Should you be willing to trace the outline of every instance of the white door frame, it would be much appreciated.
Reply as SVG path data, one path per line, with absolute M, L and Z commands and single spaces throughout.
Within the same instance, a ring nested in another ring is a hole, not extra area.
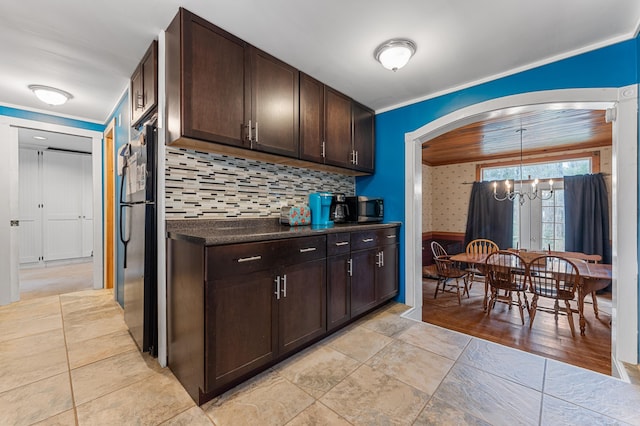
M 604 109 L 615 107 L 617 117 L 613 123 L 612 144 L 612 242 L 613 284 L 612 365 L 618 376 L 626 374 L 618 361 L 638 364 L 638 247 L 637 230 L 638 214 L 637 210 L 638 170 L 637 166 L 638 122 L 638 85 L 619 88 L 571 89 L 533 92 L 499 98 L 466 107 L 439 118 L 414 131 L 405 134 L 405 220 L 405 291 L 406 303 L 413 308 L 407 315 L 421 321 L 422 305 L 421 246 L 422 224 L 422 143 L 466 124 L 503 113 L 505 109 L 524 112 L 539 109 L 575 109 L 579 108 Z
M 103 287 L 103 266 L 102 255 L 103 249 L 102 226 L 102 132 L 94 131 L 73 127 L 6 116 L 0 116 L 0 242 L 0 297 L 0 305 L 11 303 L 19 300 L 19 279 L 18 275 L 19 265 L 19 243 L 18 228 L 10 225 L 10 220 L 18 220 L 19 216 L 18 183 L 18 128 L 29 128 L 92 138 L 93 212 L 94 221 L 93 228 L 94 254 L 93 265 L 93 287 L 98 289 Z

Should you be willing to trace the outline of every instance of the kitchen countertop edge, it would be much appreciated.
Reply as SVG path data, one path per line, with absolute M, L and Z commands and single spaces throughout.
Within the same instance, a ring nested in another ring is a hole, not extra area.
M 304 237 L 344 232 L 361 231 L 388 228 L 400 226 L 401 222 L 354 223 L 338 224 L 325 228 L 313 228 L 309 226 L 293 226 L 281 225 L 278 220 L 264 219 L 222 220 L 168 220 L 166 238 L 186 241 L 207 246 L 275 240 L 290 238 Z

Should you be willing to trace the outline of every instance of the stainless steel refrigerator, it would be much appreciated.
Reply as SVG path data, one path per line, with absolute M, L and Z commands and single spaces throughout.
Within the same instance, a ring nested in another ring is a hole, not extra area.
M 140 129 L 139 133 L 134 130 L 135 136 L 122 152 L 122 178 L 120 188 L 120 212 L 119 229 L 120 239 L 124 247 L 124 318 L 131 334 L 142 352 L 150 352 L 153 356 L 157 356 L 157 251 L 156 228 L 156 167 L 157 151 L 156 147 L 157 129 L 154 125 L 147 124 Z

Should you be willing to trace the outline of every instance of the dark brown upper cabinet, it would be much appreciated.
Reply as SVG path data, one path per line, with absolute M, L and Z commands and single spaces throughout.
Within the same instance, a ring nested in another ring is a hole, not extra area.
M 157 74 L 158 64 L 157 60 L 158 54 L 158 42 L 154 40 L 146 52 L 142 60 L 131 77 L 131 122 L 133 127 L 136 127 L 140 122 L 148 117 L 154 112 L 157 105 Z
M 298 157 L 298 112 L 299 78 L 297 70 L 252 46 L 201 18 L 182 8 L 166 31 L 167 49 L 167 96 L 169 141 L 173 142 L 183 137 L 224 144 L 294 157 Z
M 357 104 L 350 98 L 182 8 L 166 30 L 166 78 L 168 143 L 177 146 L 242 156 L 275 163 L 283 163 L 353 175 L 373 173 L 373 112 Z
M 245 105 L 246 110 L 251 112 L 244 115 L 250 118 L 247 124 L 248 138 L 251 148 L 266 152 L 298 158 L 299 124 L 299 74 L 298 70 L 254 47 L 249 47 L 250 88 L 245 89 L 245 93 L 251 92 L 250 102 Z
M 351 159 L 352 167 L 356 170 L 373 173 L 375 168 L 375 112 L 368 108 L 356 102 L 352 102 L 352 120 L 353 126 L 352 145 L 353 153 Z
M 301 72 L 300 77 L 300 159 L 370 173 L 374 172 L 374 119 L 375 115 L 373 111 L 355 102 L 348 97 Z
M 351 99 L 340 93 L 330 88 L 325 86 L 325 163 L 341 167 L 351 168 L 350 157 L 352 152 L 351 145 Z
M 325 85 L 319 81 L 303 73 L 300 73 L 300 143 L 299 148 L 300 158 L 318 163 L 324 163 L 325 154 L 324 103 L 324 95 Z

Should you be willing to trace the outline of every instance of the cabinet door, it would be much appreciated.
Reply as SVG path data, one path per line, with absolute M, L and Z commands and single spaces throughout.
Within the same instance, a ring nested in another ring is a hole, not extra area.
M 251 79 L 251 105 L 252 129 L 251 134 L 253 143 L 251 148 L 266 152 L 293 157 L 298 157 L 299 127 L 299 74 L 298 70 L 256 48 L 250 47 Z
M 375 117 L 375 113 L 369 109 L 359 104 L 354 102 L 352 107 L 353 117 L 353 147 L 355 154 L 356 164 L 352 165 L 354 169 L 367 172 L 373 172 L 375 163 L 375 140 L 374 135 Z
M 324 163 L 324 151 L 323 147 L 324 139 L 324 84 L 301 72 L 300 75 L 300 158 L 319 163 Z
M 134 124 L 141 118 L 143 112 L 144 106 L 143 98 L 144 94 L 143 83 L 143 76 L 142 67 L 138 66 L 135 71 L 131 78 L 131 123 Z
M 376 290 L 377 300 L 380 302 L 385 301 L 397 295 L 398 291 L 398 245 L 389 245 L 381 248 L 379 252 L 381 255 L 376 259 L 377 263 L 376 268 Z
M 207 283 L 205 317 L 206 315 L 205 332 L 206 339 L 205 362 L 206 377 L 205 388 L 209 390 L 229 382 L 275 359 L 276 343 L 273 320 L 275 316 L 273 273 L 269 271 L 262 271 L 230 279 L 223 279 Z
M 143 103 L 144 107 L 142 113 L 143 116 L 149 113 L 157 104 L 157 41 L 154 41 L 148 50 L 142 63 L 143 85 Z
M 352 152 L 351 129 L 351 99 L 330 88 L 326 87 L 325 92 L 325 163 L 333 165 L 352 168 L 351 157 Z
M 325 258 L 313 261 L 286 267 L 280 275 L 281 280 L 280 289 L 280 297 L 278 301 L 279 347 L 279 355 L 283 355 L 324 334 L 326 330 L 326 271 Z
M 350 278 L 349 274 L 350 268 L 350 254 L 331 257 L 327 258 L 327 329 L 331 330 L 351 319 L 351 297 Z
M 376 305 L 375 279 L 375 270 L 376 266 L 375 261 L 377 251 L 376 249 L 360 251 L 351 253 L 353 274 L 351 278 L 351 315 L 354 317 L 372 308 Z
M 183 10 L 182 55 L 182 87 L 181 94 L 183 135 L 189 137 L 238 146 L 244 146 L 245 106 L 245 42 L 227 33 L 195 15 Z

